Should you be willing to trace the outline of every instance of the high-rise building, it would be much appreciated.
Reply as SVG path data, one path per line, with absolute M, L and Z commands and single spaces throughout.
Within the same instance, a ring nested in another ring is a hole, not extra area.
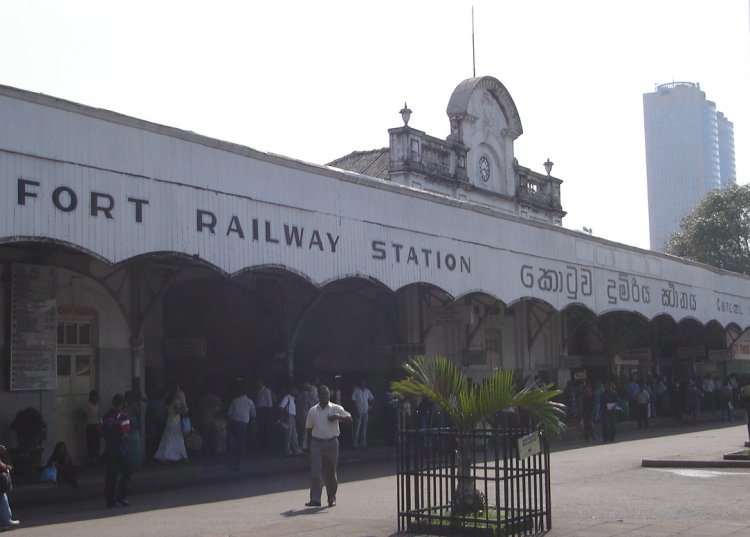
M 722 112 L 717 112 L 718 134 L 720 169 L 720 178 L 722 187 L 727 186 L 736 182 L 736 169 L 735 160 L 733 123 L 726 118 Z
M 733 184 L 736 180 L 733 125 L 721 112 L 717 112 L 715 103 L 708 100 L 698 84 L 689 82 L 674 82 L 658 85 L 655 92 L 643 94 L 649 213 L 650 245 L 652 250 L 664 251 L 664 244 L 679 227 L 681 219 L 692 210 L 710 190 Z

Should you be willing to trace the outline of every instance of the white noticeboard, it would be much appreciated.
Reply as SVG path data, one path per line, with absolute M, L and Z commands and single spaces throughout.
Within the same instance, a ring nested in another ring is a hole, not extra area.
M 524 459 L 537 454 L 541 453 L 541 445 L 539 433 L 535 432 L 533 433 L 522 437 L 518 439 L 518 459 Z
M 23 264 L 13 264 L 12 273 L 11 338 L 10 390 L 54 390 L 57 386 L 56 351 L 57 335 L 55 291 L 55 269 L 50 266 Z

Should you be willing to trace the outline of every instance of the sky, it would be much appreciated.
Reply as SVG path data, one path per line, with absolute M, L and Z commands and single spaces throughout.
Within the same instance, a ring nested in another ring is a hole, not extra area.
M 540 172 L 547 157 L 555 163 L 552 174 L 562 180 L 563 226 L 573 229 L 591 228 L 595 236 L 644 248 L 649 246 L 642 96 L 660 83 L 679 81 L 699 82 L 708 99 L 734 123 L 738 184 L 750 182 L 750 23 L 749 0 L 508 0 L 252 1 L 132 0 L 128 2 L 93 0 L 0 0 L 0 84 L 38 92 L 321 165 L 355 151 L 388 146 L 388 128 L 402 126 L 399 112 L 405 101 L 413 111 L 410 126 L 442 139 L 450 133 L 446 107 L 456 85 L 473 76 L 471 11 L 474 7 L 474 43 L 476 76 L 495 76 L 508 89 L 518 109 L 524 132 L 515 142 L 515 155 L 521 165 Z

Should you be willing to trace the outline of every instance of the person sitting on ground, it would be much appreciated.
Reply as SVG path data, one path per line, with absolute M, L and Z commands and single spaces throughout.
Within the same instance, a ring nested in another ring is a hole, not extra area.
M 12 518 L 12 514 L 8 500 L 6 484 L 10 482 L 10 474 L 12 467 L 0 460 L 0 485 L 3 485 L 0 489 L 0 530 L 3 531 L 14 529 L 20 525 L 20 521 Z M 0 443 L 0 457 L 6 453 L 6 447 Z
M 55 467 L 56 471 L 56 480 L 58 484 L 66 483 L 74 487 L 78 487 L 78 480 L 77 471 L 65 442 L 60 441 L 55 446 L 53 452 L 44 469 Z

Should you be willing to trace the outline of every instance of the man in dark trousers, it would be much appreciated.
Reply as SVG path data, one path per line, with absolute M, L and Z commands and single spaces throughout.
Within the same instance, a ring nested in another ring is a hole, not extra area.
M 124 399 L 122 395 L 118 394 L 112 398 L 112 407 L 104 416 L 102 422 L 102 432 L 105 442 L 104 458 L 106 471 L 105 482 L 105 498 L 107 507 L 114 507 L 118 504 L 124 506 L 130 505 L 127 499 L 128 489 L 131 473 L 128 457 L 128 436 L 130 429 L 130 420 L 128 414 L 122 410 Z M 118 484 L 118 474 L 120 475 Z
M 310 501 L 304 504 L 309 507 L 320 507 L 323 482 L 325 484 L 329 508 L 336 505 L 336 496 L 338 484 L 336 471 L 338 462 L 339 446 L 338 438 L 340 433 L 339 422 L 351 423 L 352 419 L 351 414 L 338 404 L 330 403 L 330 391 L 325 385 L 321 385 L 318 390 L 319 403 L 310 409 L 307 416 L 306 424 L 311 456 L 311 478 Z

